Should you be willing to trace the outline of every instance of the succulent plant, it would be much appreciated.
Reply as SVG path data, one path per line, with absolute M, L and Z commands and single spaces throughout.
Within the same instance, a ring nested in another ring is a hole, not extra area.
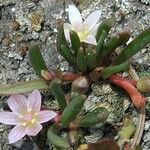
M 140 34 L 132 41 L 128 44 L 126 44 L 129 39 L 131 34 L 128 30 L 123 32 L 119 33 L 112 37 L 109 34 L 111 28 L 115 26 L 115 18 L 110 18 L 106 19 L 97 27 L 95 22 L 93 26 L 96 26 L 97 31 L 94 37 L 90 26 L 88 23 L 90 29 L 86 29 L 85 26 L 89 21 L 88 19 L 83 22 L 81 17 L 78 24 L 82 26 L 78 26 L 84 30 L 80 32 L 76 23 L 72 20 L 75 24 L 75 29 L 73 25 L 69 31 L 67 31 L 69 36 L 69 41 L 66 37 L 66 26 L 62 20 L 58 23 L 57 46 L 57 50 L 64 58 L 74 69 L 74 73 L 65 73 L 58 70 L 49 71 L 43 58 L 39 48 L 37 45 L 33 45 L 30 47 L 29 54 L 30 61 L 36 74 L 38 75 L 40 79 L 9 85 L 5 85 L 0 87 L 0 95 L 8 95 L 27 92 L 32 91 L 36 89 L 43 90 L 50 90 L 53 95 L 57 101 L 59 106 L 59 114 L 55 120 L 53 125 L 48 130 L 47 134 L 47 138 L 48 142 L 54 145 L 59 148 L 70 148 L 70 144 L 60 137 L 61 130 L 67 129 L 67 134 L 73 130 L 77 134 L 80 127 L 89 128 L 101 122 L 103 123 L 107 120 L 109 113 L 107 109 L 103 107 L 98 107 L 90 112 L 86 112 L 82 111 L 83 107 L 85 101 L 92 83 L 103 80 L 110 82 L 127 91 L 134 105 L 138 108 L 142 108 L 145 104 L 145 99 L 139 91 L 146 92 L 150 90 L 149 78 L 141 79 L 139 81 L 135 81 L 124 78 L 115 73 L 120 73 L 128 70 L 130 63 L 130 59 L 143 48 L 150 43 L 150 28 L 146 29 Z M 63 84 L 67 84 L 72 83 L 70 91 L 66 94 L 64 92 L 63 87 L 62 89 Z M 121 47 L 121 52 L 117 54 L 115 50 L 119 47 Z M 97 11 L 91 15 L 99 13 L 99 11 Z M 74 8 L 71 5 L 70 8 Z M 88 39 L 89 36 L 92 39 Z M 78 16 L 80 16 L 78 11 Z

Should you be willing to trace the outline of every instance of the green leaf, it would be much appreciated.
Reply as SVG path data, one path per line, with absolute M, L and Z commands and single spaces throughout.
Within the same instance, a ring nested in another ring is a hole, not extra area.
M 41 79 L 37 80 L 33 80 L 24 82 L 21 82 L 13 84 L 1 85 L 0 88 L 0 93 L 1 97 L 3 95 L 7 95 L 18 94 L 23 93 L 30 92 L 37 89 L 40 90 L 44 90 L 49 89 L 49 87 L 46 83 L 45 80 Z
M 62 49 L 61 51 L 61 46 L 62 44 L 66 46 L 64 47 L 68 47 L 66 48 L 69 49 L 70 51 L 70 49 L 67 43 L 64 33 L 63 23 L 61 20 L 58 24 L 58 28 L 57 41 L 56 45 L 57 47 L 58 52 L 63 56 Z
M 96 59 L 97 61 L 97 58 L 96 51 L 92 49 L 88 49 L 87 51 L 86 49 L 86 62 L 88 69 L 89 70 L 94 69 L 92 68 L 96 67 L 97 63 Z
M 71 49 L 66 46 L 67 45 L 62 44 L 61 46 L 61 50 L 62 56 L 67 60 L 65 61 L 69 61 L 67 62 L 74 66 L 76 66 L 76 62 L 75 59 L 72 54 L 70 50 Z
M 125 31 L 118 34 L 118 35 L 113 37 L 107 42 L 103 45 L 103 50 L 104 48 L 103 55 L 104 59 L 109 57 L 110 54 L 118 47 L 125 44 L 129 39 L 130 37 L 130 32 L 129 31 Z
M 113 26 L 114 26 L 116 21 L 115 22 L 115 18 L 109 18 L 105 20 L 99 25 L 99 26 L 97 30 L 96 39 L 98 41 L 101 35 L 103 30 L 107 32 L 108 35 L 108 33 Z
M 127 118 L 124 122 L 124 126 L 122 127 L 120 133 L 119 131 L 120 139 L 130 140 L 132 136 L 135 132 L 136 128 L 135 125 L 134 125 L 132 120 L 128 119 Z
M 137 53 L 148 44 L 150 43 L 150 28 L 147 29 L 140 34 L 131 42 L 129 44 L 118 56 L 115 62 L 113 63 L 115 64 L 119 64 L 126 61 L 136 54 Z
M 74 31 L 70 31 L 70 36 L 72 47 L 72 48 L 74 51 L 74 55 L 77 56 L 77 54 L 81 45 L 80 39 L 79 38 L 76 32 Z
M 55 134 L 54 134 L 52 130 L 51 132 L 51 128 L 49 128 L 47 134 L 47 139 L 49 143 L 54 145 L 55 146 L 61 148 L 65 148 L 63 149 L 68 148 L 70 147 L 68 143 L 64 140 Z
M 131 137 L 134 133 L 136 128 L 135 128 L 134 124 L 130 124 L 127 126 L 122 128 L 119 134 L 122 140 L 123 139 L 130 139 Z
M 61 122 L 63 127 L 67 127 L 72 120 L 74 120 L 81 110 L 85 101 L 86 96 L 85 98 L 85 96 L 81 94 L 78 94 L 74 96 L 71 98 L 71 101 L 67 106 L 63 112 L 61 118 Z
M 78 66 L 80 70 L 80 71 L 85 72 L 87 71 L 86 61 L 86 57 L 84 51 L 82 47 L 80 47 L 80 48 L 77 55 L 77 60 L 76 61 Z
M 105 68 L 101 71 L 100 76 L 105 79 L 106 78 L 115 73 L 116 73 L 127 70 L 129 66 L 129 63 L 128 62 L 124 62 L 124 63 L 114 66 L 112 66 Z
M 101 60 L 103 53 L 103 47 L 104 41 L 106 38 L 108 33 L 104 30 L 102 30 L 102 32 L 97 43 L 96 52 L 97 58 L 97 62 L 98 64 Z
M 39 47 L 36 45 L 32 45 L 29 49 L 29 56 L 31 64 L 37 76 L 38 75 L 39 77 L 43 77 L 41 75 L 41 70 L 47 70 L 47 67 L 40 51 Z
M 76 64 L 75 57 L 73 55 L 73 53 L 72 53 L 68 43 L 66 40 L 64 32 L 63 23 L 64 22 L 60 22 L 58 28 L 57 40 L 57 44 L 55 45 L 57 45 L 57 49 L 58 51 L 70 65 L 72 65 L 75 70 L 79 70 Z
M 63 111 L 67 105 L 66 102 L 65 96 L 61 88 L 60 81 L 61 80 L 56 79 L 54 80 L 50 83 L 50 88 L 52 93 L 56 98 L 58 102 L 59 106 L 61 109 L 61 111 Z
M 90 112 L 85 115 L 78 118 L 77 119 L 76 121 L 75 119 L 75 124 L 80 127 L 92 127 L 98 124 L 98 123 L 105 122 L 107 119 L 109 115 L 109 113 L 107 109 L 103 107 L 99 107 L 101 108 L 97 108 L 91 112 Z

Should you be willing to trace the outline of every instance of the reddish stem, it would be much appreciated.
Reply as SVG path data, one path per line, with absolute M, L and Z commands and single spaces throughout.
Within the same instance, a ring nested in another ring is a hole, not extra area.
M 49 71 L 43 70 L 42 70 L 41 74 L 45 80 L 51 81 L 55 79 L 55 78 L 59 78 L 64 81 L 73 81 L 81 76 L 78 74 L 70 73 L 66 73 L 62 74 L 62 72 Z
M 145 105 L 146 100 L 136 88 L 137 87 L 132 86 L 136 83 L 132 84 L 134 83 L 130 81 L 132 80 L 129 80 L 123 77 L 121 77 L 117 75 L 110 75 L 112 76 L 108 77 L 108 80 L 114 84 L 122 88 L 127 91 L 128 95 L 129 94 L 132 101 L 134 105 L 138 108 L 140 108 Z
M 81 76 L 82 75 L 70 73 L 65 73 L 67 74 L 63 74 L 62 80 L 65 81 L 73 81 Z
M 53 119 L 53 121 L 56 123 L 60 122 L 61 118 L 61 116 L 58 112 L 57 117 L 56 115 Z

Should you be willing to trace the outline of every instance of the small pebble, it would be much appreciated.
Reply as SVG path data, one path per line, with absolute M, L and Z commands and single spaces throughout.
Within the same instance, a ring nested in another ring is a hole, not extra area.
M 39 33 L 34 31 L 32 33 L 32 38 L 35 40 L 39 39 Z

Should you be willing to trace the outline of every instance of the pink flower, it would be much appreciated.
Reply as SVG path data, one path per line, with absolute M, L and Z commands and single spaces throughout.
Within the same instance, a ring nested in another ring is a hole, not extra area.
M 15 142 L 19 140 L 25 136 L 25 135 L 32 136 L 36 136 L 42 129 L 42 125 L 40 124 L 48 121 L 55 117 L 58 114 L 53 111 L 48 110 L 44 110 L 40 111 L 41 105 L 41 96 L 39 91 L 38 90 L 34 90 L 29 96 L 27 100 L 23 95 L 12 95 L 8 100 L 8 105 L 12 111 L 13 112 L 0 112 L 0 123 L 2 123 L 10 125 L 16 125 L 11 131 L 8 136 L 9 142 L 10 144 Z

